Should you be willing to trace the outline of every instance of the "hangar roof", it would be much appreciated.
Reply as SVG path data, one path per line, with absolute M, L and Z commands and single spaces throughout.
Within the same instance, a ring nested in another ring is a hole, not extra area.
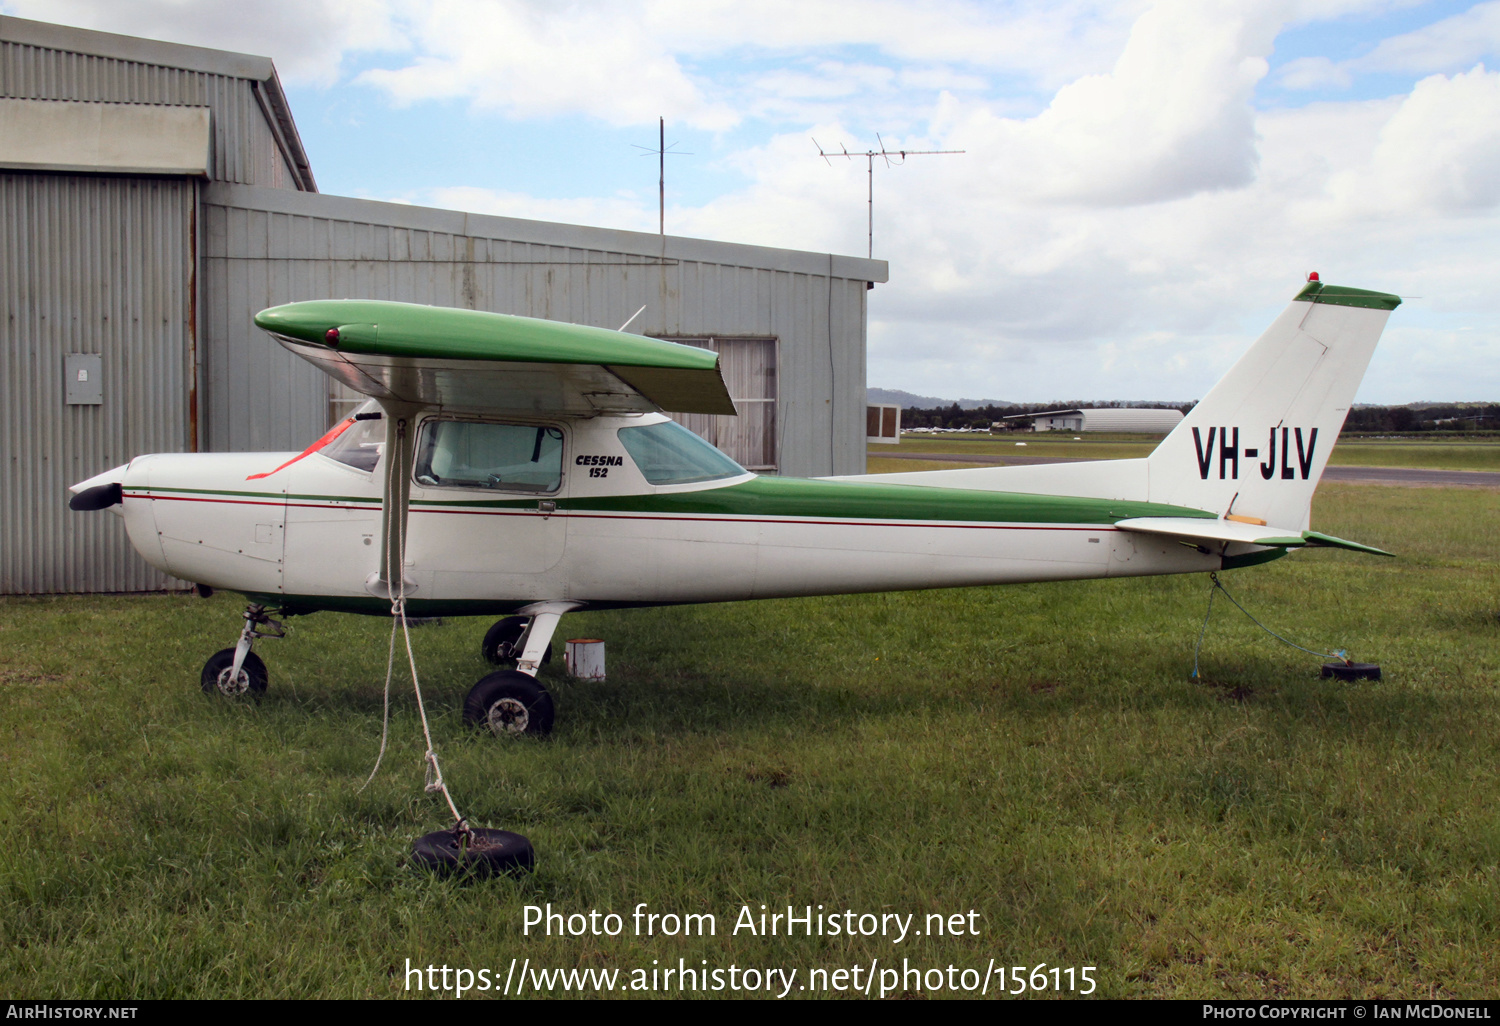
M 47 23 L 0 15 L 0 43 L 98 57 L 135 64 L 240 79 L 253 83 L 256 100 L 295 177 L 298 190 L 318 191 L 309 163 L 273 62 L 270 58 Z M 17 81 L 26 71 L 7 55 L 0 63 L 0 96 L 15 97 L 28 95 Z M 101 102 L 103 96 L 48 96 L 48 100 L 67 99 Z M 132 102 L 132 96 L 109 97 L 118 102 Z

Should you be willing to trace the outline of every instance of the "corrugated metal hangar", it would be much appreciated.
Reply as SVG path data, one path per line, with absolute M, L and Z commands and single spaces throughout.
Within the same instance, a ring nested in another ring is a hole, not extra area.
M 472 308 L 616 328 L 644 304 L 630 330 L 716 349 L 740 416 L 680 418 L 748 467 L 799 476 L 862 473 L 865 465 L 865 348 L 868 287 L 888 279 L 885 261 L 478 215 L 320 194 L 270 59 L 0 17 L 0 413 L 6 472 L 0 499 L 0 594 L 154 590 L 169 583 L 131 551 L 117 518 L 69 515 L 66 486 L 147 452 L 298 450 L 322 433 L 350 402 L 324 376 L 253 328 L 252 316 L 268 306 L 314 298 L 370 298 Z

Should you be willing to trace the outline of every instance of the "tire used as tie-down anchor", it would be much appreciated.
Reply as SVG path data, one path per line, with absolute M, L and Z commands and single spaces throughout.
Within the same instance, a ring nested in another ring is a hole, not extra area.
M 1321 677 L 1325 679 L 1331 678 L 1347 681 L 1364 680 L 1379 681 L 1383 678 L 1379 664 L 1365 663 L 1347 663 L 1339 662 L 1322 664 Z
M 413 842 L 412 853 L 414 865 L 442 876 L 466 876 L 477 880 L 503 874 L 518 875 L 533 870 L 535 863 L 535 854 L 529 839 L 513 832 L 489 828 L 468 828 L 466 837 L 458 830 L 450 829 L 429 833 Z

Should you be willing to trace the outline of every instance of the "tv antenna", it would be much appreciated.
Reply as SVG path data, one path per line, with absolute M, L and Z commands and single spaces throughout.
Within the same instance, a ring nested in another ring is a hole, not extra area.
M 665 142 L 664 116 L 659 121 L 659 146 L 655 150 L 636 144 L 631 144 L 636 148 L 644 151 L 640 156 L 658 155 L 660 160 L 659 179 L 659 233 L 664 236 L 665 184 L 665 155 L 692 155 L 692 153 L 673 149 L 678 143 L 674 142 L 670 147 Z
M 841 144 L 839 152 L 826 151 L 813 139 L 820 155 L 831 166 L 830 157 L 840 156 L 851 160 L 860 155 L 867 157 L 868 201 L 868 255 L 873 259 L 873 162 L 876 157 L 884 159 L 887 167 L 903 165 L 907 157 L 917 155 L 932 155 L 963 154 L 965 150 L 919 151 L 901 149 L 893 150 L 888 149 L 878 133 L 876 134 L 881 148 L 852 153 Z

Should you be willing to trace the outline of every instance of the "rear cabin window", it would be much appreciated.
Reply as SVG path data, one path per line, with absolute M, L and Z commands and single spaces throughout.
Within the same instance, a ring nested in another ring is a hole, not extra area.
M 691 431 L 676 422 L 668 421 L 650 425 L 618 429 L 618 438 L 646 480 L 653 485 L 687 484 L 737 476 L 747 473 L 744 468 Z
M 449 420 L 429 420 L 424 423 L 416 457 L 415 474 L 417 482 L 424 485 L 543 493 L 558 490 L 562 473 L 563 431 L 553 426 L 515 425 Z

